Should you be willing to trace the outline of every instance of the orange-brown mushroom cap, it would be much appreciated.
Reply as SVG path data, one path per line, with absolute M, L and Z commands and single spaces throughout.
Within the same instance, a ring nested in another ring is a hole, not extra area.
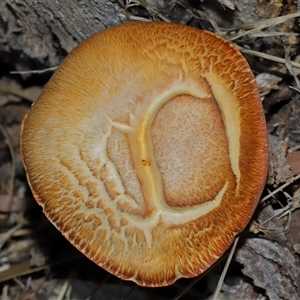
M 214 263 L 232 243 L 234 236 L 245 227 L 252 215 L 264 186 L 267 170 L 267 146 L 266 129 L 262 106 L 253 75 L 246 61 L 234 46 L 215 34 L 182 25 L 159 22 L 134 22 L 104 30 L 91 36 L 72 51 L 57 70 L 23 120 L 21 131 L 21 154 L 33 195 L 51 221 L 71 243 L 97 264 L 117 276 L 145 286 L 162 286 L 171 284 L 179 278 L 197 276 Z

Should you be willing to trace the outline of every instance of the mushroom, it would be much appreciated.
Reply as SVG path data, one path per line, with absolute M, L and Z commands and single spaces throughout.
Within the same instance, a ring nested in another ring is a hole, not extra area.
M 178 24 L 159 22 L 132 22 L 98 32 L 78 45 L 66 58 L 43 89 L 42 93 L 24 118 L 21 130 L 21 154 L 32 193 L 48 218 L 74 246 L 102 268 L 123 279 L 135 281 L 138 285 L 155 287 L 169 285 L 181 277 L 194 277 L 208 269 L 231 245 L 235 236 L 244 229 L 252 216 L 264 186 L 267 170 L 267 143 L 265 119 L 254 77 L 245 59 L 231 43 L 213 33 Z

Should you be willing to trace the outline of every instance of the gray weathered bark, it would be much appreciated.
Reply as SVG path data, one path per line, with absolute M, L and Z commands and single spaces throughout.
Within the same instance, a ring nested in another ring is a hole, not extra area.
M 250 2 L 246 0 L 200 0 L 196 1 L 184 0 L 137 0 L 131 1 L 117 0 L 0 0 L 0 63 L 7 61 L 17 70 L 40 69 L 51 66 L 57 66 L 69 51 L 80 42 L 95 32 L 126 21 L 124 5 L 128 3 L 128 15 L 137 17 L 132 19 L 144 17 L 149 20 L 161 20 L 187 24 L 203 29 L 216 30 L 215 24 L 221 28 L 236 28 L 243 23 L 255 22 L 267 18 L 278 16 L 282 8 L 282 1 L 257 0 Z
M 49 0 L 2 0 L 0 3 L 0 51 L 2 57 L 5 61 L 5 55 L 9 55 L 8 61 L 13 58 L 16 68 L 24 70 L 30 66 L 29 61 L 35 61 L 35 65 L 41 64 L 43 66 L 55 66 L 59 64 L 62 59 L 73 47 L 93 33 L 105 28 L 121 23 L 125 22 L 125 16 L 124 12 L 117 4 L 112 1 L 106 0 L 59 0 L 55 1 Z

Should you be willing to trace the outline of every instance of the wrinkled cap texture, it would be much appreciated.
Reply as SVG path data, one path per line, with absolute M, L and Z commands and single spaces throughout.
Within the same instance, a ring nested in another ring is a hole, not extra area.
M 132 22 L 101 31 L 84 41 L 71 52 L 56 71 L 24 119 L 21 130 L 21 155 L 33 195 L 49 219 L 73 245 L 98 265 L 120 278 L 133 281 L 142 286 L 168 286 L 181 277 L 194 277 L 205 271 L 228 249 L 234 238 L 249 222 L 263 189 L 267 171 L 267 148 L 266 129 L 262 106 L 253 75 L 246 61 L 234 46 L 213 33 L 178 24 L 158 22 Z

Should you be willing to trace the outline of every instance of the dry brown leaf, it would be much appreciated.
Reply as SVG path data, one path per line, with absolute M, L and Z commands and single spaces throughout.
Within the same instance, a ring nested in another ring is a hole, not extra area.
M 295 152 L 288 153 L 286 158 L 287 162 L 287 163 L 290 167 L 293 174 L 294 175 L 296 175 L 300 174 L 300 151 L 293 151 Z
M 261 73 L 256 77 L 256 81 L 258 86 L 259 92 L 265 94 L 269 93 L 272 90 L 278 90 L 279 88 L 278 83 L 283 79 L 275 75 L 267 73 Z

